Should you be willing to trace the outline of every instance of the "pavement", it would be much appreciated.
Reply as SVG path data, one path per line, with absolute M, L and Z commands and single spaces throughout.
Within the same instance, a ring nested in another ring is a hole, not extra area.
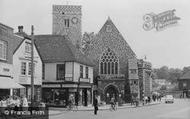
M 156 105 L 162 103 L 159 101 L 154 101 L 156 102 L 152 102 L 144 105 L 142 103 L 138 104 L 140 105 L 136 107 L 136 106 L 129 104 L 131 103 L 124 104 L 121 106 L 117 106 L 117 109 L 133 108 L 135 108 L 147 106 Z M 49 107 L 49 115 L 55 115 L 68 112 L 67 108 L 53 107 Z M 95 108 L 91 105 L 87 106 L 78 106 L 78 109 L 74 109 L 73 111 L 93 111 L 94 109 Z M 110 109 L 110 105 L 102 105 L 97 108 L 102 111 L 104 110 L 108 110 Z

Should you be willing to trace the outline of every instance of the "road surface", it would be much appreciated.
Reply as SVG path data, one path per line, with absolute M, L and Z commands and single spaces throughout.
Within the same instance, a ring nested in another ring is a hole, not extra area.
M 186 99 L 176 99 L 174 103 L 172 104 L 166 104 L 163 102 L 160 104 L 148 106 L 133 108 L 118 109 L 117 111 L 110 111 L 108 110 L 98 111 L 98 115 L 94 115 L 93 112 L 94 111 L 86 111 L 70 112 L 66 112 L 64 111 L 56 115 L 50 115 L 50 119 L 190 119 L 190 100 Z

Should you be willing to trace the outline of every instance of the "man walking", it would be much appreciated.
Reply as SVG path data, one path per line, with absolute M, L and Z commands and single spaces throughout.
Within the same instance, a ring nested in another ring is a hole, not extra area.
M 94 114 L 97 115 L 98 107 L 98 100 L 96 95 L 94 99 L 94 105 L 93 103 L 94 107 Z

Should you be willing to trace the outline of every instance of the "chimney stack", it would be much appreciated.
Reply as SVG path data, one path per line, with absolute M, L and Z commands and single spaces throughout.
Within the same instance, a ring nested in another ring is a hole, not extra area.
M 23 26 L 18 26 L 18 32 L 23 32 Z

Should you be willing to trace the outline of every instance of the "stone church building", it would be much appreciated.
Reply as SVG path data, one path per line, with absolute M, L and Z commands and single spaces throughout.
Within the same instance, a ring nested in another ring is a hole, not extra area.
M 130 101 L 132 97 L 136 98 L 141 99 L 145 96 L 151 96 L 151 64 L 142 60 L 137 59 L 136 55 L 123 37 L 110 18 L 109 17 L 103 26 L 97 34 L 91 33 L 90 34 L 86 33 L 83 36 L 83 50 L 86 55 L 93 60 L 95 64 L 94 71 L 95 80 L 97 80 L 98 84 L 98 95 L 100 95 L 101 100 L 109 103 L 113 96 L 117 101 Z

